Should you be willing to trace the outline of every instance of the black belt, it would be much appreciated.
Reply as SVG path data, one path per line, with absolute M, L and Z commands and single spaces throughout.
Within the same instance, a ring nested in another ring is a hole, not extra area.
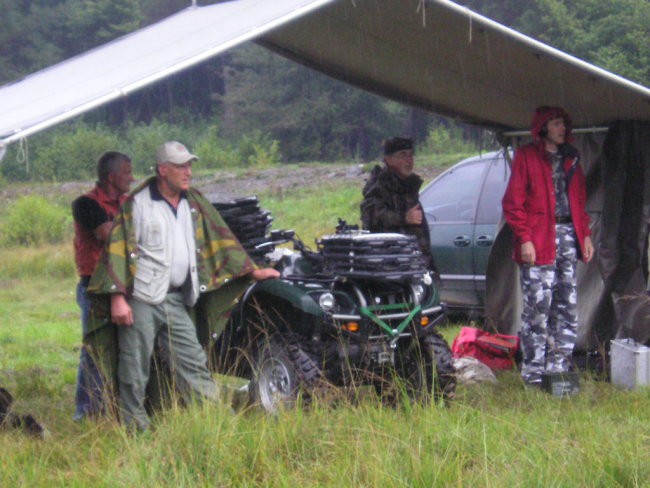
M 572 220 L 570 216 L 562 216 L 560 217 L 556 216 L 555 219 L 555 223 L 558 224 L 571 224 L 572 222 Z
M 171 287 L 168 289 L 168 293 L 177 293 L 182 291 L 182 287 Z
M 87 287 L 89 284 L 91 277 L 92 276 L 86 275 L 80 277 L 80 284 L 83 286 Z

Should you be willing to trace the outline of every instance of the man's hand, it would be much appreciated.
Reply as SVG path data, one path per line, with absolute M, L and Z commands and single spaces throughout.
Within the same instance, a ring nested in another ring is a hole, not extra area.
M 125 296 L 121 294 L 111 294 L 111 319 L 114 324 L 124 326 L 129 326 L 133 325 L 133 317 L 132 310 L 126 300 Z
M 251 272 L 251 276 L 257 281 L 259 281 L 274 278 L 280 278 L 280 273 L 276 269 L 272 268 L 264 268 L 262 269 L 257 269 Z
M 586 263 L 590 262 L 594 255 L 594 247 L 592 241 L 590 236 L 584 238 L 584 260 Z
M 536 253 L 535 248 L 531 240 L 521 245 L 521 257 L 524 264 L 534 265 L 536 260 Z
M 423 214 L 422 209 L 419 203 L 411 208 L 406 212 L 405 218 L 405 222 L 410 225 L 420 225 L 423 220 Z

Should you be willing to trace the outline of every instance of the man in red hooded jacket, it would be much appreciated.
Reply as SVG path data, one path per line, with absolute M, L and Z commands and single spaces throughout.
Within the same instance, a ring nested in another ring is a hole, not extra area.
M 569 371 L 577 330 L 576 264 L 579 258 L 589 263 L 594 252 L 586 207 L 586 187 L 584 174 L 579 164 L 578 150 L 570 145 L 572 128 L 570 116 L 561 108 L 545 106 L 536 109 L 531 125 L 532 143 L 520 147 L 515 153 L 512 166 L 512 174 L 503 199 L 504 217 L 514 233 L 514 259 L 519 264 L 524 302 L 522 317 L 521 342 L 523 351 L 522 376 L 527 384 L 540 385 L 543 373 L 561 373 Z

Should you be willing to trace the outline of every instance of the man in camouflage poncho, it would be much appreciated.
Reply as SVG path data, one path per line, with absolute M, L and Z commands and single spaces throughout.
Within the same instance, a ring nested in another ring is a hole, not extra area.
M 207 357 L 199 342 L 196 328 L 188 312 L 188 307 L 200 308 L 204 313 L 197 325 L 210 327 L 211 332 L 218 333 L 223 325 L 223 316 L 250 281 L 276 277 L 280 274 L 274 269 L 257 269 L 235 237 L 209 202 L 196 190 L 190 187 L 192 162 L 199 158 L 188 152 L 183 144 L 173 141 L 162 144 L 157 153 L 156 176 L 144 182 L 127 199 L 115 221 L 107 247 L 91 280 L 88 292 L 100 295 L 110 295 L 110 308 L 95 301 L 92 336 L 88 339 L 91 344 L 103 345 L 96 353 L 107 353 L 105 338 L 111 334 L 102 328 L 115 329 L 119 353 L 116 366 L 121 418 L 128 427 L 146 431 L 149 422 L 144 406 L 145 392 L 150 376 L 150 362 L 156 340 L 171 370 L 175 386 L 185 398 L 218 400 L 218 389 L 207 368 Z M 115 358 L 108 353 L 110 366 L 115 367 Z M 200 294 L 204 300 L 197 304 Z
M 395 137 L 387 139 L 383 142 L 384 154 L 384 166 L 377 165 L 372 171 L 363 191 L 363 200 L 361 204 L 361 217 L 363 228 L 375 232 L 392 232 L 415 236 L 428 268 L 435 271 L 435 266 L 431 252 L 428 225 L 419 201 L 419 190 L 423 182 L 419 175 L 414 173 L 413 140 L 408 138 Z

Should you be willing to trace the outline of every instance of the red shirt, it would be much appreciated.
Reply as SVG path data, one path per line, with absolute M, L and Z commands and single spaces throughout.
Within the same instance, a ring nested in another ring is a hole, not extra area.
M 503 200 L 504 217 L 514 233 L 514 259 L 521 264 L 521 244 L 531 241 L 535 247 L 536 257 L 535 266 L 551 264 L 555 261 L 556 248 L 555 243 L 555 193 L 552 177 L 552 166 L 545 153 L 539 145 L 527 144 L 516 151 L 513 161 L 512 172 Z M 567 180 L 567 190 L 570 207 L 571 216 L 579 244 L 579 255 L 584 257 L 584 238 L 591 235 L 589 224 L 589 217 L 586 211 L 586 186 L 584 174 L 580 166 L 577 155 L 564 158 L 564 170 Z
M 76 267 L 79 276 L 91 276 L 98 261 L 104 246 L 104 242 L 97 239 L 94 234 L 94 230 L 100 225 L 108 221 L 112 221 L 117 214 L 121 205 L 126 197 L 124 194 L 117 199 L 110 198 L 100 186 L 96 185 L 94 189 L 75 200 L 72 204 L 75 230 L 74 245 Z

